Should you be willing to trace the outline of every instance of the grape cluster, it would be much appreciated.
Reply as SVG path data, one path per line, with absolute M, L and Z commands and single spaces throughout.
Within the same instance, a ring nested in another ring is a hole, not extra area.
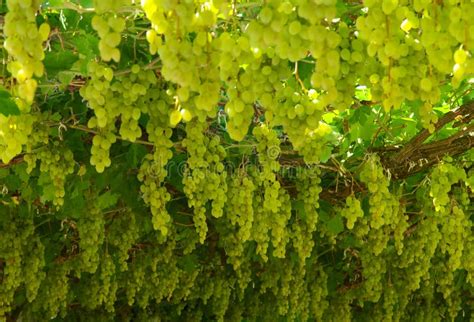
M 44 67 L 42 61 L 45 56 L 42 46 L 44 41 L 48 39 L 50 31 L 49 25 L 45 22 L 38 28 L 36 24 L 36 15 L 41 3 L 37 0 L 13 0 L 8 2 L 8 11 L 5 17 L 4 33 L 6 38 L 4 43 L 4 47 L 13 59 L 7 66 L 8 70 L 17 81 L 14 92 L 20 100 L 17 103 L 21 109 L 28 110 L 34 99 L 37 83 L 33 76 L 40 77 L 44 75 Z
M 392 223 L 398 212 L 393 212 L 392 208 L 398 204 L 398 200 L 394 200 L 393 196 L 388 189 L 389 181 L 383 172 L 383 169 L 380 165 L 378 157 L 374 155 L 370 156 L 360 174 L 360 178 L 367 186 L 370 193 L 370 213 L 371 217 L 369 222 L 371 227 L 377 229 L 384 225 L 388 225 Z
M 442 252 L 449 255 L 446 265 L 450 272 L 452 272 L 461 267 L 461 259 L 465 243 L 471 234 L 471 223 L 468 215 L 467 217 L 461 206 L 452 201 L 453 205 L 452 204 L 442 216 L 447 219 L 441 220 L 441 227 L 440 232 L 443 237 L 439 243 L 439 247 Z
M 43 270 L 45 266 L 45 257 L 44 259 L 45 247 L 41 242 L 38 236 L 32 237 L 25 246 L 23 276 L 24 281 L 26 289 L 26 296 L 28 301 L 31 302 L 36 298 L 39 289 L 42 282 L 45 277 L 45 274 Z
M 450 198 L 449 193 L 451 190 L 452 185 L 460 181 L 466 181 L 467 179 L 466 174 L 463 168 L 449 163 L 449 160 L 447 160 L 438 164 L 433 170 L 431 176 L 431 180 L 430 197 L 432 197 L 433 204 L 435 208 L 436 212 L 442 214 L 446 212 L 446 208 L 450 202 Z
M 75 164 L 72 151 L 65 147 L 61 146 L 59 142 L 55 141 L 45 147 L 41 147 L 39 151 L 29 155 L 28 162 L 28 173 L 32 171 L 35 166 L 37 160 L 40 160 L 40 171 L 43 173 L 49 175 L 50 183 L 54 188 L 54 194 L 53 203 L 56 207 L 60 207 L 64 204 L 65 188 L 66 179 L 68 175 L 73 173 Z
M 108 62 L 112 60 L 118 63 L 120 60 L 120 50 L 116 47 L 118 47 L 121 41 L 121 33 L 125 28 L 125 19 L 121 17 L 111 13 L 105 13 L 103 14 L 97 14 L 93 17 L 92 22 L 92 26 L 97 32 L 100 38 L 99 45 L 100 54 L 103 61 Z
M 257 149 L 259 163 L 261 167 L 260 175 L 264 194 L 264 202 L 263 206 L 266 211 L 273 214 L 277 214 L 282 205 L 279 199 L 279 192 L 281 187 L 280 183 L 277 179 L 276 174 L 280 169 L 280 165 L 278 161 L 281 152 L 280 147 L 280 141 L 275 131 L 270 127 L 264 124 L 262 124 L 253 129 L 253 134 L 257 142 L 256 151 Z
M 260 256 L 264 262 L 268 261 L 267 251 L 270 238 L 269 234 L 271 217 L 269 212 L 265 210 L 264 205 L 264 199 L 260 192 L 256 192 L 253 199 L 254 211 L 254 221 L 251 234 L 252 238 L 257 244 L 256 250 L 256 254 Z
M 98 295 L 98 302 L 101 304 L 105 304 L 105 309 L 109 312 L 114 312 L 114 306 L 116 299 L 116 294 L 118 287 L 117 281 L 115 280 L 116 268 L 113 258 L 109 254 L 105 254 L 101 261 L 99 274 L 98 275 L 102 283 Z
M 319 205 L 319 195 L 322 190 L 321 186 L 320 171 L 317 167 L 303 168 L 297 174 L 297 179 L 296 184 L 298 192 L 298 200 L 302 201 L 303 205 L 303 209 L 297 211 L 297 215 L 296 219 L 292 224 L 292 243 L 300 259 L 301 263 L 304 263 L 306 259 L 310 257 L 314 245 L 313 234 L 317 229 L 317 224 L 319 217 L 318 211 Z
M 256 188 L 250 176 L 243 174 L 239 171 L 230 177 L 230 181 L 228 185 L 228 200 L 225 207 L 227 216 L 233 226 L 239 226 L 238 235 L 241 244 L 242 243 L 250 239 L 251 231 L 254 218 L 253 201 L 253 197 L 255 189 Z
M 208 124 L 194 120 L 186 125 L 186 130 L 187 136 L 182 142 L 183 147 L 186 147 L 189 156 L 187 162 L 187 167 L 183 176 L 184 191 L 188 199 L 188 205 L 194 209 L 194 222 L 202 244 L 205 240 L 207 232 L 206 213 L 206 205 L 208 201 L 212 201 L 211 208 L 211 214 L 217 218 L 223 216 L 223 209 L 227 198 L 226 194 L 227 190 L 227 173 L 222 161 L 226 155 L 225 149 L 219 144 L 220 140 L 219 136 L 207 137 L 204 132 Z
M 54 319 L 59 315 L 64 318 L 67 312 L 67 307 L 69 299 L 69 294 L 70 288 L 68 275 L 71 271 L 70 262 L 64 263 L 56 264 L 47 271 L 45 278 L 39 289 L 38 294 L 35 300 L 32 304 L 31 310 L 28 314 L 32 317 L 36 317 L 41 316 L 45 319 Z
M 78 220 L 77 227 L 79 234 L 79 247 L 81 251 L 80 260 L 80 266 L 83 271 L 91 273 L 95 273 L 100 263 L 100 249 L 104 240 L 104 230 L 105 222 L 102 212 L 93 204 L 91 204 L 87 214 L 83 214 Z
M 21 153 L 24 145 L 27 145 L 32 135 L 35 124 L 38 118 L 30 114 L 23 114 L 16 116 L 6 116 L 0 113 L 0 134 L 0 158 L 4 163 L 8 163 L 15 157 Z
M 127 261 L 129 258 L 129 251 L 136 242 L 139 237 L 139 228 L 136 221 L 136 215 L 127 209 L 124 213 L 120 213 L 117 218 L 113 220 L 107 230 L 107 242 L 111 245 L 117 248 L 115 253 L 117 258 L 117 269 L 121 271 L 127 271 Z
M 88 128 L 97 129 L 98 133 L 93 139 L 93 143 L 91 160 L 91 164 L 95 166 L 98 172 L 103 172 L 106 167 L 110 166 L 109 150 L 111 146 L 117 139 L 115 124 L 116 120 L 120 117 L 121 122 L 119 132 L 121 138 L 133 142 L 143 134 L 138 122 L 142 114 L 150 109 L 145 98 L 150 98 L 147 94 L 150 88 L 158 83 L 155 74 L 150 70 L 146 70 L 137 65 L 133 65 L 129 74 L 118 76 L 113 83 L 114 74 L 112 69 L 96 62 L 90 62 L 88 65 L 88 72 L 91 77 L 85 86 L 81 88 L 80 92 L 83 98 L 87 100 L 90 108 L 94 110 L 95 116 L 91 117 L 88 122 Z
M 287 226 L 288 222 L 291 217 L 291 206 L 290 197 L 288 193 L 284 188 L 279 190 L 278 200 L 281 205 L 278 212 L 270 215 L 271 239 L 273 247 L 273 256 L 279 258 L 285 258 L 286 250 L 286 246 L 289 240 L 289 234 Z
M 351 195 L 346 198 L 346 205 L 341 211 L 341 216 L 347 219 L 346 224 L 347 228 L 349 229 L 353 229 L 354 225 L 358 218 L 362 218 L 364 215 L 360 202 L 355 196 Z
M 374 66 L 367 71 L 371 73 L 365 84 L 371 86 L 373 98 L 377 100 L 381 99 L 386 110 L 393 107 L 398 108 L 404 100 L 412 100 L 421 99 L 419 111 L 423 126 L 433 132 L 437 119 L 436 115 L 431 111 L 440 98 L 440 90 L 438 85 L 447 74 L 453 74 L 452 81 L 454 86 L 458 85 L 465 75 L 466 70 L 472 71 L 473 66 L 469 53 L 466 49 L 474 41 L 471 37 L 462 32 L 467 27 L 467 16 L 474 11 L 474 5 L 455 1 L 439 4 L 433 4 L 429 1 L 419 1 L 413 7 L 393 1 L 378 2 L 374 1 L 367 4 L 368 10 L 367 15 L 358 17 L 356 24 L 360 39 L 367 42 L 367 53 L 373 60 L 370 65 Z
M 27 267 L 37 271 L 41 268 L 33 264 L 37 263 L 33 260 L 28 263 L 34 265 L 25 265 L 25 255 L 24 247 L 28 246 L 28 242 L 33 232 L 33 226 L 29 223 L 20 222 L 16 219 L 7 217 L 2 226 L 2 233 L 0 236 L 0 259 L 2 262 L 2 283 L 0 283 L 0 319 L 5 319 L 5 315 L 11 311 L 16 289 L 25 281 L 25 277 L 29 282 L 29 273 L 24 271 Z M 36 290 L 35 284 L 28 288 L 28 299 L 32 299 Z M 43 275 L 39 274 L 40 282 Z
M 157 0 L 147 0 L 140 3 L 147 17 L 151 22 L 153 28 L 147 31 L 146 37 L 150 45 L 151 54 L 158 53 L 163 63 L 161 71 L 164 78 L 178 85 L 177 96 L 181 102 L 188 102 L 187 112 L 190 118 L 196 117 L 204 122 L 207 116 L 213 117 L 216 115 L 220 89 L 218 68 L 219 58 L 219 50 L 214 41 L 213 34 L 210 33 L 210 28 L 216 22 L 218 10 L 209 6 L 201 6 L 194 2 L 184 3 L 174 0 L 164 4 Z M 196 37 L 187 37 L 192 32 Z

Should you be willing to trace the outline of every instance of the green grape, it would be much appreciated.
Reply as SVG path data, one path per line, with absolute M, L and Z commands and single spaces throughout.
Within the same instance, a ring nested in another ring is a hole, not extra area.
M 353 229 L 354 225 L 358 218 L 362 218 L 364 215 L 363 211 L 361 207 L 360 201 L 357 199 L 352 195 L 346 198 L 346 207 L 341 210 L 341 216 L 347 219 L 346 225 L 348 229 Z
M 135 72 L 130 74 L 124 75 L 114 78 L 113 70 L 107 66 L 93 62 L 89 62 L 88 68 L 91 78 L 85 86 L 81 88 L 80 93 L 88 102 L 90 108 L 94 110 L 95 116 L 89 119 L 88 123 L 88 127 L 98 129 L 98 133 L 93 139 L 93 145 L 91 149 L 91 164 L 95 166 L 98 172 L 103 172 L 111 163 L 109 152 L 111 145 L 116 142 L 117 137 L 115 123 L 116 119 L 120 117 L 121 123 L 119 133 L 122 139 L 133 142 L 143 134 L 138 122 L 142 113 L 149 112 L 149 107 L 144 100 L 146 98 L 152 99 L 146 95 L 151 88 L 157 84 L 156 75 L 150 70 L 142 70 L 139 66 L 133 65 Z
M 114 253 L 118 259 L 117 269 L 121 271 L 127 271 L 127 261 L 129 258 L 129 251 L 137 241 L 140 235 L 140 231 L 136 221 L 136 215 L 127 209 L 125 212 L 119 214 L 118 218 L 114 219 L 108 228 L 107 235 L 107 242 L 118 249 Z
M 449 193 L 453 184 L 457 183 L 459 181 L 467 181 L 466 173 L 462 167 L 457 167 L 454 165 L 449 163 L 449 159 L 444 162 L 440 162 L 433 170 L 431 176 L 431 180 L 430 197 L 433 197 L 432 201 L 434 206 L 437 213 L 442 214 L 446 212 L 446 208 L 450 202 Z
M 13 58 L 7 65 L 7 69 L 18 82 L 13 88 L 13 93 L 18 96 L 19 100 L 17 104 L 21 110 L 29 111 L 29 108 L 33 102 L 37 86 L 37 82 L 33 78 L 34 76 L 39 77 L 43 77 L 44 68 L 42 62 L 45 55 L 42 47 L 44 42 L 48 39 L 50 31 L 49 25 L 45 22 L 38 28 L 36 22 L 35 16 L 40 7 L 39 1 L 9 1 L 8 5 L 8 11 L 5 17 L 4 31 L 5 37 L 4 46 L 8 53 Z
M 227 215 L 232 225 L 239 227 L 237 235 L 241 243 L 242 243 L 250 239 L 253 221 L 254 220 L 253 205 L 253 195 L 255 190 L 255 186 L 251 177 L 241 173 L 240 171 L 230 177 L 230 181 L 228 185 L 228 199 L 225 207 Z
M 78 221 L 77 225 L 79 234 L 79 247 L 81 251 L 80 255 L 80 266 L 82 270 L 91 273 L 95 273 L 100 263 L 100 256 L 99 251 L 104 240 L 104 228 L 105 222 L 102 212 L 93 204 L 91 204 L 87 214 L 83 214 Z
M 215 136 L 211 138 L 207 137 L 204 133 L 207 125 L 196 120 L 193 120 L 186 125 L 186 130 L 187 136 L 182 142 L 183 146 L 187 149 L 189 155 L 183 179 L 184 191 L 188 199 L 188 206 L 194 208 L 194 214 L 193 218 L 199 237 L 199 241 L 203 244 L 207 233 L 206 212 L 206 204 L 211 201 L 211 215 L 217 218 L 222 217 L 224 205 L 227 199 L 227 174 L 222 163 L 226 153 L 224 149 L 219 143 L 219 137 Z

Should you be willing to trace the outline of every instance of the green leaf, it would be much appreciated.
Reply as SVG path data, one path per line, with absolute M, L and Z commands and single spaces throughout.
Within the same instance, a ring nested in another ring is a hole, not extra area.
M 0 114 L 2 114 L 6 116 L 15 115 L 19 115 L 20 111 L 18 107 L 14 101 L 12 99 L 10 92 L 5 89 L 4 87 L 0 86 Z
M 294 209 L 299 217 L 303 219 L 306 219 L 306 213 L 303 200 L 293 200 L 292 203 L 292 209 Z
M 340 215 L 337 215 L 335 216 L 327 222 L 327 227 L 329 232 L 335 235 L 336 235 L 344 231 L 344 225 L 342 219 Z
M 137 168 L 143 159 L 147 152 L 147 150 L 143 145 L 135 144 L 130 144 L 128 147 L 128 151 L 126 155 L 126 159 L 128 164 L 131 168 Z
M 62 50 L 57 49 L 50 52 L 46 52 L 44 63 L 45 68 L 48 72 L 48 77 L 55 77 L 58 73 L 62 71 L 71 69 L 73 65 L 79 58 L 78 56 L 70 51 Z
M 103 210 L 107 208 L 109 208 L 113 206 L 117 203 L 119 196 L 120 195 L 110 192 L 112 191 L 108 191 L 98 197 L 97 201 L 97 205 L 99 209 Z

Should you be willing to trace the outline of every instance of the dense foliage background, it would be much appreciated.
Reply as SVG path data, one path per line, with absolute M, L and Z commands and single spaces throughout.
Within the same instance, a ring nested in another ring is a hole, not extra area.
M 304 0 L 231 1 L 223 0 L 70 0 L 0 0 L 2 34 L 0 93 L 0 321 L 86 320 L 99 321 L 211 320 L 426 321 L 474 320 L 474 237 L 473 232 L 474 134 L 474 2 L 466 0 L 392 0 L 374 1 Z

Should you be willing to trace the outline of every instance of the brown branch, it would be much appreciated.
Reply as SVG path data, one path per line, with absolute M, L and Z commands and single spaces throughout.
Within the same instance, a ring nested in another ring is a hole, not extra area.
M 445 114 L 435 125 L 435 132 L 439 131 L 442 128 L 447 124 L 455 120 L 467 124 L 473 119 L 474 115 L 474 101 L 472 101 L 459 107 L 456 109 Z M 417 135 L 407 144 L 392 158 L 392 162 L 399 164 L 407 161 L 423 143 L 428 138 L 432 135 L 426 128 Z

